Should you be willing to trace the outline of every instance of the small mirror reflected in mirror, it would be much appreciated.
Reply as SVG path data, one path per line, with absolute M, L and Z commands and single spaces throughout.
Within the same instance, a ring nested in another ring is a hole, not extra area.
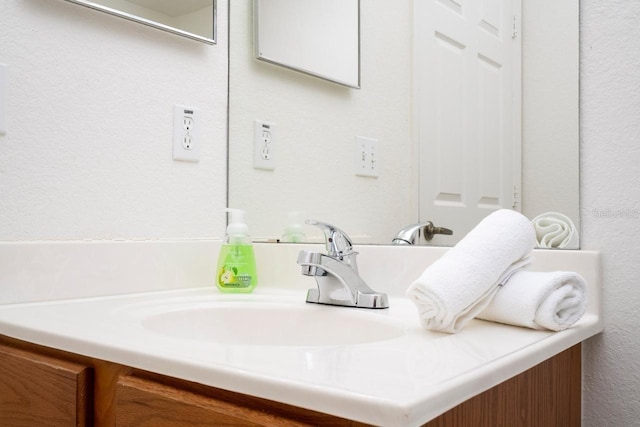
M 213 45 L 216 41 L 216 8 L 215 0 L 183 0 L 179 1 L 167 0 L 98 0 L 94 1 L 76 0 L 67 0 L 71 2 L 160 29 Z

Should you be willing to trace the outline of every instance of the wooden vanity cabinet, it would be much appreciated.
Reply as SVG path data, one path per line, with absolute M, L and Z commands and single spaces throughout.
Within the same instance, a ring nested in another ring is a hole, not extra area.
M 468 400 L 426 424 L 425 427 L 447 427 L 451 426 L 474 427 L 581 427 L 581 392 L 582 388 L 581 343 L 570 348 L 518 375 Z
M 155 427 L 200 426 L 365 426 L 357 422 L 268 400 L 245 395 L 40 346 L 0 336 L 0 426 L 151 426 Z M 461 404 L 426 424 L 427 427 L 493 427 L 504 426 L 579 427 L 581 411 L 581 351 L 579 344 Z

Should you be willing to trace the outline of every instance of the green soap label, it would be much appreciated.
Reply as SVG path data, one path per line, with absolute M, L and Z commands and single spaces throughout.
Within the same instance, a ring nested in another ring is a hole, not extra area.
M 245 273 L 238 273 L 238 269 L 234 267 L 223 266 L 219 273 L 219 277 L 218 281 L 221 286 L 230 287 L 248 287 L 251 285 L 252 275 Z

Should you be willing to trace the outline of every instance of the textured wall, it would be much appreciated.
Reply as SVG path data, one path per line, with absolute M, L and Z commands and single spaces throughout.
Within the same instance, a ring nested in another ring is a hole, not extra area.
M 227 1 L 218 0 L 218 45 L 207 45 L 63 1 L 5 0 L 0 5 L 0 62 L 7 64 L 9 76 L 7 134 L 0 137 L 0 241 L 32 240 L 189 238 L 220 237 L 224 230 L 224 215 L 218 214 L 226 201 Z M 175 162 L 171 158 L 172 106 L 176 102 L 200 108 L 202 113 L 202 150 L 200 163 Z
M 640 314 L 640 289 L 638 282 L 640 275 L 640 252 L 638 240 L 640 233 L 640 2 L 624 0 L 581 0 L 581 153 L 583 248 L 599 250 L 603 252 L 605 332 L 587 343 L 585 353 L 584 427 L 610 426 L 615 427 L 637 426 L 640 422 Z

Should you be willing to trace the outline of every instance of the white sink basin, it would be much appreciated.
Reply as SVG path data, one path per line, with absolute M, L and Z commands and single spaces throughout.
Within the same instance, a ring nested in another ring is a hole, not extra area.
M 302 303 L 280 303 L 254 300 L 250 302 L 217 301 L 170 304 L 163 304 L 151 310 L 142 316 L 141 323 L 146 330 L 176 338 L 195 340 L 199 342 L 233 345 L 306 346 L 327 346 L 359 344 L 396 338 L 404 334 L 403 324 L 373 310 L 315 305 Z

